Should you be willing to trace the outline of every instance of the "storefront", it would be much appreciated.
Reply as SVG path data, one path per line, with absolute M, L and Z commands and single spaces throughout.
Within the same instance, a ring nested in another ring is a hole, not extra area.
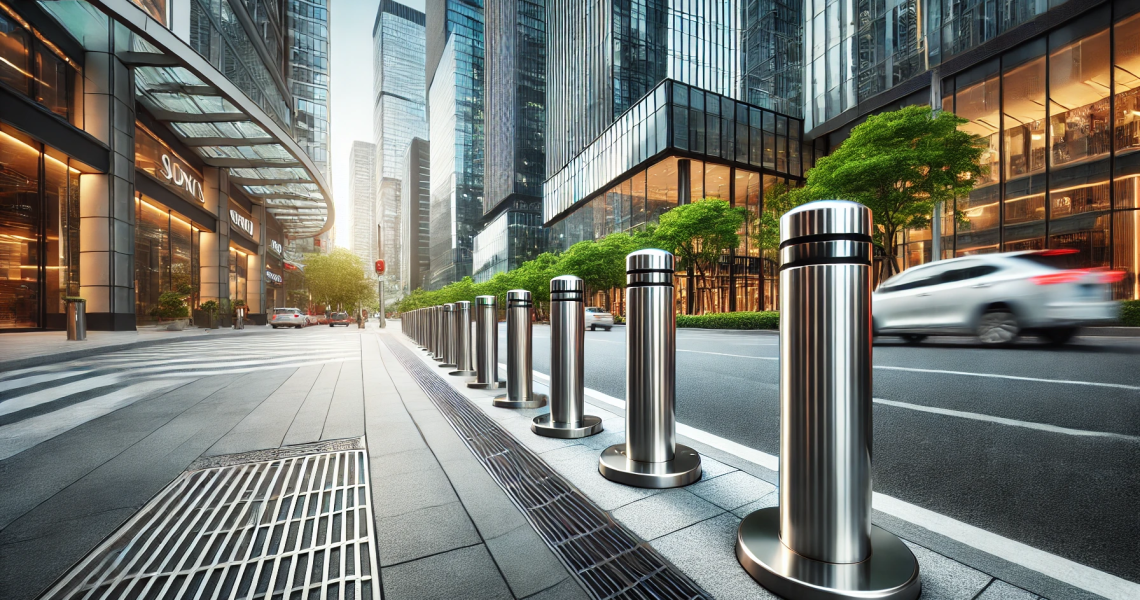
M 249 307 L 250 312 L 260 312 L 260 291 L 262 278 L 258 273 L 259 258 L 257 237 L 258 225 L 251 216 L 251 211 L 241 206 L 231 198 L 227 216 L 230 226 L 229 263 L 229 299 L 236 306 L 242 304 Z
M 275 218 L 267 217 L 265 226 L 266 242 L 264 247 L 265 251 L 265 292 L 264 303 L 266 313 L 271 312 L 272 308 L 285 307 L 284 272 L 284 236 Z

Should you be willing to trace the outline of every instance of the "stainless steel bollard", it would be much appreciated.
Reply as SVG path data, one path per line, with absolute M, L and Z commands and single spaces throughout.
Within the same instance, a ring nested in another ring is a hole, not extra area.
M 531 427 L 533 432 L 542 436 L 560 438 L 580 438 L 593 435 L 603 431 L 600 417 L 584 414 L 584 334 L 585 330 L 584 303 L 585 286 L 582 279 L 571 275 L 564 275 L 552 279 L 550 283 L 551 311 L 551 353 L 550 412 L 534 418 Z
M 785 598 L 867 598 L 912 600 L 921 594 L 918 564 L 913 554 L 897 537 L 871 524 L 872 399 L 871 272 L 872 215 L 867 207 L 853 202 L 828 200 L 809 203 L 786 213 L 780 220 L 780 505 L 752 512 L 739 524 L 736 554 L 745 570 L 766 588 Z
M 452 339 L 454 346 L 454 352 L 455 370 L 447 374 L 451 376 L 471 376 L 476 374 L 472 354 L 471 328 L 472 324 L 471 313 L 471 301 L 457 301 L 455 305 Z
M 434 326 L 432 334 L 433 340 L 433 359 L 437 362 L 443 362 L 445 359 L 445 333 L 446 318 L 444 304 L 435 306 Z
M 468 383 L 467 387 L 474 389 L 499 389 L 505 386 L 505 382 L 498 379 L 498 321 L 496 297 L 492 295 L 476 296 L 475 307 L 476 335 L 475 346 L 475 360 L 476 380 Z
M 447 303 L 443 305 L 443 316 L 441 336 L 441 344 L 443 355 L 443 360 L 438 366 L 442 368 L 456 368 L 456 352 L 457 346 L 455 338 L 456 312 L 456 307 L 455 303 Z
M 599 461 L 599 472 L 608 479 L 624 484 L 648 488 L 669 488 L 687 485 L 700 479 L 702 471 L 700 455 L 693 449 L 676 443 L 675 424 L 676 327 L 673 254 L 662 250 L 648 249 L 632 253 L 626 257 L 627 279 L 626 442 L 604 449 Z
M 533 328 L 533 306 L 531 291 L 518 289 L 507 292 L 507 394 L 496 397 L 492 402 L 494 406 L 505 408 L 538 408 L 547 405 L 548 396 L 533 392 L 533 354 L 532 350 Z
M 235 316 L 234 329 L 241 330 L 245 329 L 244 324 L 246 310 L 245 307 L 238 307 L 235 311 Z
M 66 305 L 66 322 L 67 340 L 72 341 L 85 341 L 87 337 L 86 317 L 86 301 L 81 299 L 68 301 Z

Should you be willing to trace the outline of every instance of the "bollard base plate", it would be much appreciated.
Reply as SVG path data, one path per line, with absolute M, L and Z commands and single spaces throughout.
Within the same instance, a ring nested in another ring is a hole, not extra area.
M 885 600 L 915 600 L 921 592 L 918 563 L 913 553 L 898 537 L 876 526 L 872 526 L 871 537 L 872 554 L 866 561 L 850 564 L 828 563 L 807 558 L 787 548 L 779 537 L 779 506 L 757 510 L 746 516 L 739 526 L 735 552 L 738 560 L 750 576 L 770 591 L 782 597 L 812 600 L 843 600 L 851 598 Z
M 601 418 L 590 415 L 583 415 L 581 424 L 577 426 L 571 424 L 552 421 L 550 413 L 534 417 L 531 427 L 532 432 L 540 436 L 565 439 L 576 439 L 595 435 L 603 430 Z
M 504 389 L 508 384 L 504 381 L 494 381 L 486 383 L 481 383 L 476 381 L 467 383 L 467 387 L 471 389 Z
M 436 359 L 436 360 L 441 362 L 435 366 L 442 368 L 455 368 L 457 365 L 454 363 L 450 363 L 442 362 L 442 359 Z
M 448 373 L 449 376 L 473 376 L 477 374 L 475 370 L 455 370 Z
M 543 394 L 531 394 L 532 399 L 527 401 L 514 401 L 510 400 L 507 394 L 495 397 L 492 401 L 492 405 L 499 408 L 521 409 L 530 408 L 540 408 L 547 405 L 548 397 Z
M 599 460 L 599 471 L 605 478 L 615 482 L 637 487 L 657 489 L 680 487 L 699 481 L 702 473 L 701 457 L 694 449 L 676 443 L 674 460 L 660 463 L 650 463 L 627 459 L 625 442 L 608 447 L 603 451 Z

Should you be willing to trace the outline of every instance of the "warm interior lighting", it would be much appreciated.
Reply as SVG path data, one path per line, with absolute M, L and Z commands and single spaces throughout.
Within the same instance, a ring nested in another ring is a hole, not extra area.
M 25 76 L 31 78 L 34 76 L 32 74 L 17 66 L 13 63 L 6 59 L 0 56 L 0 61 L 8 65 Z
M 32 146 L 23 141 L 8 134 L 0 130 L 0 136 L 3 136 L 5 139 L 15 143 L 33 153 L 38 156 L 41 152 L 39 149 Z
M 80 173 L 80 171 L 61 161 L 46 153 L 44 153 L 45 158 L 50 160 L 71 171 L 78 173 Z

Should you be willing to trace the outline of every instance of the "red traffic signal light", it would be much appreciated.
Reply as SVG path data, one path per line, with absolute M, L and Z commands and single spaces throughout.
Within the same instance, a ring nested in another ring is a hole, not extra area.
M 383 259 L 379 259 L 375 261 L 375 270 L 378 275 L 384 274 L 385 270 L 385 263 Z

